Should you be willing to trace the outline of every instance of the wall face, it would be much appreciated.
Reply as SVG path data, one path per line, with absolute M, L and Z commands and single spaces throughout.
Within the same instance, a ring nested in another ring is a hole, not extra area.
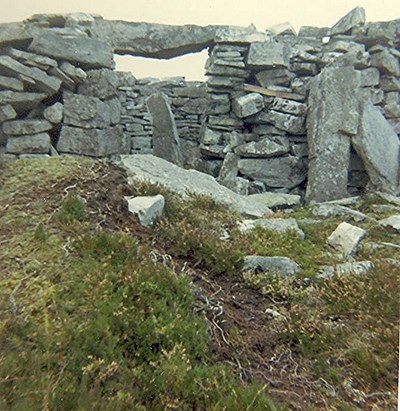
M 309 176 L 309 200 L 315 199 L 311 186 L 316 192 L 341 175 L 341 186 L 336 188 L 338 193 L 359 193 L 368 184 L 373 188 L 394 192 L 398 191 L 400 114 L 400 20 L 381 23 L 367 23 L 362 9 L 356 8 L 331 28 L 303 27 L 297 36 L 290 27 L 280 26 L 279 32 L 260 33 L 251 28 L 174 26 L 105 21 L 101 17 L 83 14 L 63 15 L 37 15 L 23 23 L 0 25 L 0 151 L 8 156 L 54 155 L 68 153 L 100 157 L 126 153 L 152 153 L 153 123 L 146 102 L 151 95 L 162 94 L 167 100 L 174 116 L 183 163 L 213 175 L 224 185 L 242 194 L 270 191 L 304 194 Z M 207 83 L 187 82 L 182 77 L 163 81 L 152 79 L 135 79 L 133 75 L 114 71 L 113 53 L 165 58 L 200 50 L 208 47 L 209 57 L 206 66 Z M 318 164 L 332 163 L 329 172 L 319 171 Z M 369 143 L 371 135 L 376 136 L 376 149 Z M 349 112 L 349 125 L 340 121 Z M 389 147 L 395 155 L 386 155 L 384 147 Z M 342 153 L 338 162 L 332 152 Z M 367 121 L 374 117 L 375 128 Z

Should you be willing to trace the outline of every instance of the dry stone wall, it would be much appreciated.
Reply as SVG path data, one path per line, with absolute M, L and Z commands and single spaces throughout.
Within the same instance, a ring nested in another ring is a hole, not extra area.
M 168 154 L 178 162 L 217 177 L 220 183 L 241 194 L 251 194 L 268 191 L 306 195 L 308 201 L 323 201 L 361 192 L 367 188 L 394 193 L 399 192 L 400 76 L 400 20 L 366 23 L 364 9 L 357 7 L 330 28 L 302 27 L 297 35 L 288 23 L 273 27 L 262 33 L 252 27 L 206 26 L 173 26 L 104 20 L 99 16 L 80 13 L 65 15 L 36 15 L 23 22 L 0 25 L 0 152 L 7 156 L 57 155 L 64 153 L 100 157 L 131 153 L 164 155 L 158 149 L 173 142 L 175 152 Z M 188 82 L 182 77 L 165 80 L 135 78 L 133 74 L 114 71 L 113 53 L 159 58 L 168 58 L 208 48 L 209 56 L 205 66 L 206 82 Z M 159 129 L 159 125 L 165 125 L 165 142 Z M 153 118 L 149 109 L 149 101 L 153 106 Z M 154 106 L 158 100 L 163 108 Z

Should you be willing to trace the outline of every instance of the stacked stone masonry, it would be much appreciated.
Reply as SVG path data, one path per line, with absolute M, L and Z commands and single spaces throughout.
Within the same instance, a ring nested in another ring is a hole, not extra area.
M 104 20 L 99 16 L 80 13 L 65 15 L 36 15 L 23 22 L 0 25 L 0 148 L 3 155 L 10 157 L 68 154 L 102 157 L 123 154 L 150 154 L 154 152 L 153 130 L 159 120 L 152 118 L 148 104 L 150 96 L 161 95 L 169 106 L 172 120 L 170 135 L 176 136 L 182 164 L 213 175 L 224 185 L 242 195 L 269 191 L 304 195 L 310 201 L 324 201 L 362 192 L 367 189 L 399 194 L 400 124 L 400 20 L 366 23 L 364 9 L 357 7 L 330 28 L 302 27 L 297 35 L 290 25 L 280 25 L 260 33 L 253 27 L 206 26 L 174 26 Z M 132 74 L 114 71 L 113 53 L 159 58 L 168 58 L 199 51 L 208 48 L 209 57 L 205 65 L 206 82 L 190 82 L 181 77 L 162 80 L 149 78 L 137 79 Z

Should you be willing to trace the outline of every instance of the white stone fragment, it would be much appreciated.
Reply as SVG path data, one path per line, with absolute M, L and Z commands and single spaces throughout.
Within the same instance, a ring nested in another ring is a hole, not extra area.
M 400 233 L 400 214 L 396 214 L 384 219 L 379 221 L 381 225 L 391 228 L 395 230 Z
M 327 241 L 329 245 L 341 252 L 342 252 L 345 257 L 347 257 L 355 253 L 360 242 L 367 233 L 366 231 L 360 228 L 345 222 L 341 222 L 338 226 L 334 232 L 328 237 Z
M 163 211 L 165 203 L 165 199 L 161 194 L 154 196 L 128 197 L 125 198 L 128 204 L 128 210 L 138 217 L 140 224 L 141 224 L 147 227 L 152 227 L 156 220 L 162 216 Z

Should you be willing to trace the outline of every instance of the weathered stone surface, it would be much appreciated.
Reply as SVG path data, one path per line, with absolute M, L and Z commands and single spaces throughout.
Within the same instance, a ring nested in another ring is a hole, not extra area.
M 255 77 L 260 86 L 267 88 L 272 85 L 283 85 L 285 86 L 290 85 L 291 80 L 296 76 L 292 72 L 284 68 L 274 68 L 265 70 L 255 73 Z
M 370 261 L 359 261 L 355 262 L 348 262 L 340 264 L 337 264 L 333 266 L 320 266 L 319 271 L 317 278 L 325 279 L 329 279 L 335 276 L 339 276 L 341 277 L 351 275 L 363 275 L 367 274 L 370 270 L 374 268 L 374 264 Z
M 239 158 L 240 157 L 235 154 L 231 153 L 227 153 L 225 157 L 218 177 L 218 181 L 225 186 L 225 182 L 230 181 L 232 181 L 236 179 L 238 172 L 238 162 Z
M 27 45 L 31 38 L 31 36 L 26 29 L 24 23 L 2 23 L 0 26 L 0 46 L 21 45 Z
M 263 138 L 256 142 L 250 142 L 239 146 L 234 149 L 235 153 L 243 157 L 258 158 L 265 158 L 277 156 L 282 155 L 289 152 L 290 147 L 289 142 L 287 138 L 282 136 L 269 136 Z
M 85 80 L 80 84 L 78 88 L 78 92 L 85 95 L 97 97 L 104 100 L 109 99 L 117 95 L 118 93 L 117 89 L 119 84 L 119 80 L 118 75 L 114 71 L 107 69 L 102 69 L 98 70 L 91 70 L 86 72 L 87 76 Z
M 49 94 L 55 94 L 59 89 L 61 85 L 61 81 L 53 76 L 50 76 L 45 72 L 35 67 L 29 67 L 22 64 L 18 61 L 8 56 L 2 55 L 4 56 L 0 56 L 0 73 L 17 77 L 20 75 L 25 76 L 33 80 L 37 86 L 38 91 L 43 91 Z
M 120 110 L 120 104 L 117 103 L 114 108 L 113 100 L 111 100 L 104 102 L 95 97 L 85 96 L 77 94 L 68 93 L 64 93 L 64 124 L 85 128 L 106 128 L 113 124 L 117 124 L 119 121 L 120 111 L 116 113 L 113 113 L 114 110 Z
M 347 216 L 353 219 L 354 221 L 359 222 L 364 221 L 368 219 L 373 219 L 365 214 L 360 212 L 338 204 L 321 203 L 316 205 L 312 207 L 312 213 L 317 216 L 327 217 L 332 216 L 338 216 L 342 215 Z
M 219 144 L 222 142 L 222 133 L 219 132 L 211 129 L 207 127 L 204 127 L 201 137 L 201 143 L 208 145 L 212 145 Z
M 280 193 L 266 192 L 261 193 L 253 194 L 248 196 L 250 200 L 254 200 L 260 202 L 264 204 L 268 207 L 272 209 L 284 209 L 297 206 L 301 204 L 301 196 L 299 195 L 288 194 Z
M 10 120 L 12 121 L 7 121 L 3 123 L 3 132 L 9 136 L 20 135 L 27 135 L 41 133 L 49 130 L 53 128 L 52 124 L 46 120 Z
M 334 248 L 342 253 L 345 258 L 353 254 L 355 254 L 359 243 L 367 233 L 366 231 L 358 227 L 352 225 L 345 222 L 341 222 L 338 226 L 334 232 L 329 236 L 327 240 L 328 244 Z
M 79 67 L 77 67 L 72 64 L 68 62 L 64 61 L 65 62 L 61 62 L 59 69 L 62 71 L 70 78 L 76 83 L 78 84 L 85 80 L 87 76 L 86 72 Z
M 1 76 L 0 74 L 0 89 L 3 90 L 23 91 L 24 89 L 24 82 L 16 78 L 5 76 Z
M 350 140 L 349 135 L 357 134 L 359 115 L 357 93 L 360 83 L 359 75 L 352 67 L 327 67 L 312 81 L 309 99 L 309 110 L 307 118 L 307 136 L 309 147 L 309 158 L 308 181 L 306 196 L 307 201 L 321 202 L 346 197 L 347 193 L 348 173 L 350 158 Z
M 78 37 L 65 37 L 49 33 L 44 33 L 40 35 L 34 35 L 33 40 L 28 50 L 34 52 L 55 58 L 56 59 L 65 60 L 73 63 L 77 63 L 83 67 L 88 68 L 114 68 L 113 53 L 111 48 L 107 43 L 96 40 L 92 38 Z
M 258 69 L 263 68 L 288 67 L 289 63 L 290 55 L 290 49 L 286 43 L 274 42 L 273 41 L 269 42 L 255 42 L 251 43 L 246 63 L 248 67 Z
M 130 145 L 120 126 L 117 126 L 105 129 L 86 129 L 64 126 L 62 127 L 57 147 L 57 151 L 61 153 L 66 153 L 84 155 L 96 157 L 100 157 L 123 153 L 128 153 L 130 150 Z
M 293 27 L 289 22 L 283 22 L 285 23 L 276 24 L 267 28 L 266 31 L 271 33 L 274 35 L 291 35 L 295 36 L 296 35 L 296 31 Z
M 245 95 L 241 97 L 235 98 L 232 103 L 232 108 L 235 114 L 240 118 L 244 118 L 257 113 L 264 108 L 264 100 L 263 96 L 257 93 L 251 93 Z
M 185 197 L 191 192 L 204 195 L 210 195 L 214 200 L 242 213 L 243 214 L 258 217 L 272 213 L 267 207 L 253 200 L 251 201 L 246 197 L 235 193 L 223 186 L 217 183 L 213 177 L 195 170 L 185 170 L 163 159 L 150 155 L 130 155 L 128 156 L 121 156 L 121 165 L 125 167 L 131 182 L 137 180 L 144 180 L 162 184 Z
M 380 112 L 380 111 L 369 102 L 364 102 L 361 104 L 360 125 L 357 135 L 352 138 L 353 145 L 357 153 L 363 162 L 368 175 L 371 189 L 394 194 L 399 191 L 399 184 L 400 142 L 396 134 Z
M 204 27 L 193 25 L 178 26 L 170 25 L 147 23 L 142 23 L 106 20 L 97 20 L 88 28 L 91 38 L 110 44 L 113 50 L 117 54 L 128 54 L 140 56 L 169 59 L 177 56 L 200 51 L 213 43 L 217 27 L 219 26 L 210 26 Z
M 306 133 L 305 123 L 305 119 L 302 117 L 295 116 L 285 113 L 283 113 L 276 111 L 271 110 L 267 112 L 263 111 L 248 119 L 249 122 L 274 124 L 273 125 L 277 128 L 287 132 L 291 134 L 298 135 L 302 135 Z
M 19 136 L 17 137 L 8 137 L 7 142 L 6 148 L 6 152 L 12 154 L 49 154 L 51 144 L 50 137 L 47 133 L 39 133 L 39 134 Z
M 75 91 L 76 84 L 75 83 L 65 72 L 61 70 L 57 67 L 52 67 L 48 72 L 48 73 L 62 81 L 62 88 L 69 90 L 73 92 Z
M 146 103 L 152 119 L 153 133 L 153 149 L 154 155 L 160 157 L 177 165 L 181 165 L 183 164 L 178 133 L 174 117 L 170 106 L 165 96 L 161 94 L 153 94 L 147 99 Z
M 370 87 L 379 85 L 380 79 L 380 74 L 378 69 L 374 67 L 371 67 L 360 71 L 360 76 L 361 86 L 364 87 Z
M 58 102 L 50 106 L 44 110 L 43 115 L 45 119 L 54 124 L 56 124 L 61 123 L 63 116 L 63 104 L 62 104 Z
M 7 54 L 11 57 L 19 61 L 23 64 L 29 66 L 36 67 L 46 71 L 52 67 L 57 67 L 57 61 L 45 56 L 35 54 L 12 48 L 7 49 Z
M 383 199 L 387 201 L 392 204 L 399 206 L 400 206 L 400 196 L 396 196 L 386 193 L 379 192 L 375 193 L 377 194 Z
M 393 229 L 398 232 L 400 233 L 400 214 L 396 214 L 398 215 L 393 215 L 387 218 L 380 220 L 379 223 L 384 226 Z
M 214 40 L 217 43 L 237 43 L 239 44 L 252 43 L 256 41 L 264 41 L 266 37 L 264 33 L 259 32 L 256 30 L 250 27 L 224 26 L 226 27 L 221 26 L 216 29 Z
M 250 231 L 258 227 L 271 231 L 277 232 L 282 234 L 290 232 L 294 232 L 302 239 L 304 239 L 305 235 L 303 231 L 299 227 L 297 223 L 296 219 L 292 218 L 285 219 L 281 218 L 272 218 L 268 219 L 244 220 L 239 224 L 239 230 L 243 233 Z
M 34 107 L 44 99 L 47 97 L 47 94 L 41 93 L 16 92 L 13 91 L 0 91 L 0 105 L 11 104 L 16 111 L 22 110 L 20 111 L 28 110 Z
M 165 198 L 160 194 L 154 196 L 127 197 L 124 198 L 127 202 L 129 211 L 137 216 L 141 225 L 148 227 L 152 227 L 157 220 L 162 216 L 165 204 Z
M 17 115 L 16 111 L 14 109 L 10 104 L 8 104 L 0 106 L 0 123 L 5 121 L 14 119 Z
M 399 59 L 390 53 L 388 49 L 382 49 L 384 50 L 371 54 L 371 61 L 373 66 L 378 67 L 382 74 L 392 75 L 396 76 L 400 76 L 400 64 Z
M 276 274 L 285 277 L 291 276 L 301 271 L 301 267 L 294 261 L 286 257 L 281 257 L 277 256 L 273 257 L 256 256 L 246 256 L 244 259 L 243 272 L 250 271 L 255 273 Z
M 238 163 L 239 170 L 243 176 L 249 177 L 252 179 L 264 182 L 268 187 L 279 187 L 292 188 L 300 184 L 305 180 L 307 171 L 306 163 L 303 159 L 291 156 L 286 157 L 259 159 L 241 159 Z
M 343 17 L 329 30 L 328 35 L 332 36 L 338 34 L 345 34 L 350 30 L 358 26 L 364 25 L 366 20 L 365 15 L 365 10 L 361 7 L 356 7 Z
M 305 116 L 307 109 L 307 108 L 306 104 L 287 99 L 276 97 L 275 97 L 272 103 L 269 108 L 272 110 L 281 112 L 289 114 L 296 116 Z

